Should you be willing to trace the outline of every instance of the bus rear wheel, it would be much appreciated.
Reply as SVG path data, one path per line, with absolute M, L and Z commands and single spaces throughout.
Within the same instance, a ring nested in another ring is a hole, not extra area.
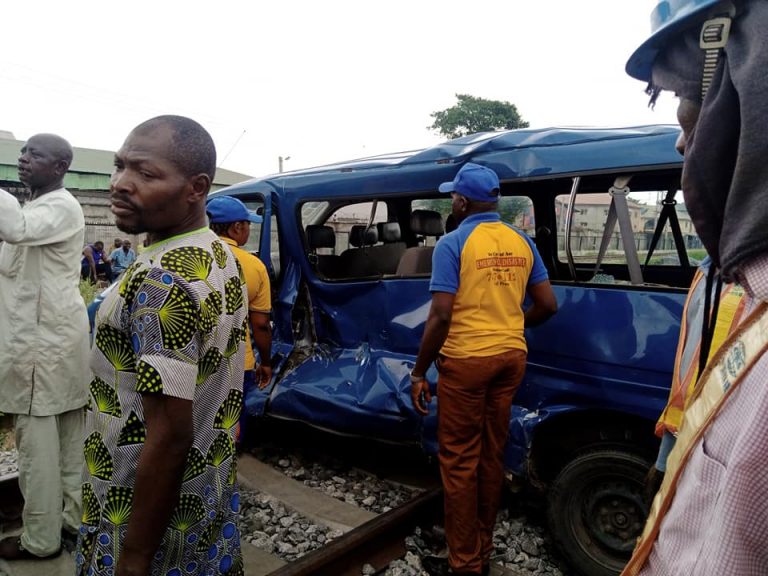
M 576 456 L 562 469 L 550 487 L 548 497 L 548 521 L 551 532 L 561 550 L 574 568 L 584 575 L 595 576 L 613 576 L 620 573 L 630 556 L 645 524 L 647 512 L 643 499 L 644 478 L 651 464 L 647 459 L 635 453 L 614 446 L 606 449 L 595 448 Z

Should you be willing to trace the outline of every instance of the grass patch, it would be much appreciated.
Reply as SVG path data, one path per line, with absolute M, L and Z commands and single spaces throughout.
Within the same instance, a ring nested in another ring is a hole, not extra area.
M 96 284 L 91 283 L 89 280 L 81 280 L 79 286 L 80 293 L 87 307 L 94 300 L 96 296 L 99 289 Z

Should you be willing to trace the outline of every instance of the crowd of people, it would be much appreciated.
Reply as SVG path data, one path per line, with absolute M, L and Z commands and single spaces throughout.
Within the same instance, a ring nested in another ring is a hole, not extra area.
M 136 126 L 116 155 L 110 203 L 118 228 L 130 235 L 147 234 L 139 255 L 123 240 L 107 256 L 102 241 L 83 247 L 85 222 L 80 206 L 62 184 L 72 159 L 72 148 L 62 137 L 44 133 L 31 137 L 22 148 L 17 169 L 32 198 L 23 205 L 0 189 L 0 411 L 14 415 L 21 488 L 25 498 L 22 535 L 0 539 L 0 559 L 44 559 L 60 554 L 63 541 L 76 539 L 77 575 L 242 574 L 235 458 L 244 387 L 266 386 L 272 378 L 269 280 L 262 262 L 243 250 L 252 223 L 261 220 L 234 197 L 207 200 L 217 161 L 212 138 L 198 122 L 179 116 L 161 116 Z M 759 201 L 768 186 L 768 132 L 765 127 L 768 4 L 761 0 L 685 0 L 658 4 L 652 36 L 630 57 L 626 71 L 647 83 L 652 104 L 665 89 L 678 96 L 685 203 L 709 256 L 694 280 L 685 309 L 669 403 L 656 426 L 663 445 L 649 476 L 650 516 L 624 575 L 755 575 L 768 573 L 768 476 L 761 472 L 768 446 L 768 253 L 768 204 Z M 467 162 L 439 191 L 451 194 L 455 229 L 439 240 L 434 252 L 430 308 L 421 345 L 411 373 L 411 396 L 416 413 L 427 415 L 432 391 L 425 378 L 429 365 L 437 365 L 439 463 L 445 491 L 447 555 L 424 560 L 430 574 L 487 575 L 503 475 L 502 457 L 511 404 L 526 368 L 525 328 L 544 322 L 557 311 L 557 302 L 534 242 L 501 220 L 496 210 L 501 186 L 491 168 Z M 99 309 L 93 348 L 89 350 L 86 311 L 77 288 L 79 277 L 94 279 L 121 277 Z
M 132 248 L 132 243 L 130 239 L 115 238 L 112 251 L 108 254 L 105 250 L 104 243 L 99 240 L 85 246 L 82 253 L 81 268 L 81 278 L 95 283 L 101 279 L 109 283 L 116 279 L 135 262 L 137 255 Z

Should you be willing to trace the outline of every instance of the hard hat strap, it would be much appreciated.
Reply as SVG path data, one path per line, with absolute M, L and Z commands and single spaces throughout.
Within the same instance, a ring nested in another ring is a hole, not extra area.
M 714 17 L 708 20 L 703 23 L 700 36 L 700 47 L 704 52 L 704 64 L 702 73 L 701 98 L 703 102 L 710 87 L 722 52 L 728 41 L 731 26 L 732 14 Z

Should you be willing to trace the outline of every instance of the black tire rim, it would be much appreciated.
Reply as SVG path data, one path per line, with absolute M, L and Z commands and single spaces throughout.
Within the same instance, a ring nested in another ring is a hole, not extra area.
M 608 552 L 616 555 L 618 560 L 625 561 L 629 558 L 638 538 L 643 530 L 646 514 L 640 487 L 624 479 L 611 480 L 587 487 L 582 512 L 582 523 L 590 539 Z

